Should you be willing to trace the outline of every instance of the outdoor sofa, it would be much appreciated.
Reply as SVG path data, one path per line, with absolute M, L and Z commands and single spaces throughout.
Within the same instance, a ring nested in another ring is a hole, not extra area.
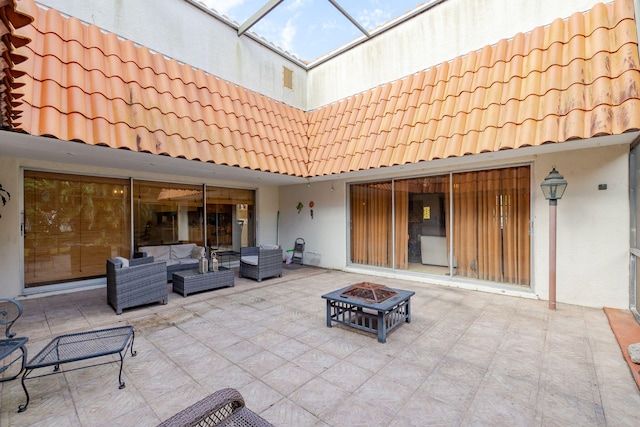
M 121 314 L 123 309 L 127 308 L 160 301 L 164 304 L 168 304 L 168 294 L 166 274 L 166 265 L 165 261 L 155 262 L 154 257 L 135 258 L 129 260 L 125 258 L 118 257 L 106 259 L 107 293 L 108 303 L 115 309 L 117 314 Z
M 171 282 L 173 273 L 178 271 L 193 270 L 197 270 L 200 258 L 205 256 L 205 248 L 194 243 L 187 243 L 183 244 L 146 246 L 141 246 L 133 257 L 152 257 L 157 261 L 162 261 L 166 262 L 166 280 Z
M 241 247 L 240 252 L 240 260 L 239 277 L 246 277 L 254 279 L 260 282 L 262 279 L 275 276 L 282 277 L 283 252 L 281 247 L 276 245 L 262 245 L 258 247 Z

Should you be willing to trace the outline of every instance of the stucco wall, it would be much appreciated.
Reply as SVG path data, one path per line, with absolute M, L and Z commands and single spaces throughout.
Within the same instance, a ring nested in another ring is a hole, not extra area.
M 2 279 L 0 279 L 0 298 L 5 297 L 13 297 L 19 294 L 21 277 L 19 269 L 21 253 L 20 214 L 20 193 L 18 179 L 18 168 L 16 162 L 11 159 L 0 157 L 0 182 L 4 188 L 11 194 L 11 198 L 4 207 L 0 205 L 0 239 L 0 271 L 2 274 Z
M 576 12 L 590 10 L 597 0 L 543 0 L 533 1 L 511 0 L 447 0 L 403 24 L 311 70 L 308 77 L 308 108 L 311 110 L 381 84 L 398 79 L 489 45 L 497 43 L 500 39 L 511 38 L 519 32 L 527 32 L 538 26 L 549 25 L 554 19 L 567 17 Z
M 0 182 L 11 194 L 11 200 L 4 208 L 0 208 L 1 217 L 0 222 L 0 269 L 2 276 L 0 283 L 0 297 L 14 297 L 22 294 L 22 273 L 20 267 L 22 263 L 22 246 L 20 224 L 20 214 L 22 207 L 21 168 L 29 168 L 59 172 L 107 176 L 125 178 L 132 176 L 132 172 L 115 169 L 82 167 L 65 164 L 4 157 L 0 157 Z M 266 185 L 255 186 L 258 209 L 256 221 L 256 239 L 258 243 L 269 242 L 274 242 L 276 238 L 275 222 L 279 201 L 279 192 L 278 187 Z M 198 184 L 204 183 L 215 186 L 228 186 L 238 188 L 251 188 L 245 183 L 238 183 L 229 181 L 211 180 L 206 182 L 189 178 L 166 174 L 137 173 L 133 177 L 139 179 Z M 105 283 L 105 279 L 97 279 L 96 284 Z
M 343 180 L 336 180 L 300 185 L 281 187 L 280 200 L 280 225 L 279 240 L 283 249 L 293 249 L 295 240 L 299 238 L 305 239 L 304 263 L 327 268 L 342 269 L 346 264 L 346 255 L 348 234 L 345 208 L 346 200 L 345 185 Z M 312 200 L 314 204 L 313 209 L 314 215 L 311 219 L 309 204 Z M 296 207 L 300 201 L 304 206 L 298 215 Z
M 557 301 L 586 306 L 629 308 L 629 183 L 628 146 L 613 146 L 611 147 L 560 153 L 540 157 L 536 162 L 534 184 L 539 185 L 549 173 L 554 165 L 568 182 L 567 190 L 557 206 Z M 549 263 L 549 207 L 540 190 L 536 188 L 534 206 L 534 255 L 535 291 L 544 299 L 548 299 Z M 598 184 L 607 184 L 607 190 L 598 190 Z
M 152 50 L 211 73 L 219 77 L 299 108 L 306 109 L 306 71 L 298 66 L 247 37 L 238 37 L 237 32 L 205 12 L 183 0 L 38 0 L 39 4 L 52 8 L 147 47 Z M 283 65 L 294 71 L 294 90 L 283 87 Z

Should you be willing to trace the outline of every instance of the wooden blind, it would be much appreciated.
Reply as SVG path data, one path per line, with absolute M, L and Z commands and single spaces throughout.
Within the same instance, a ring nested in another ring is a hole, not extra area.
M 106 257 L 119 256 L 130 257 L 130 187 L 129 180 L 32 171 L 24 171 L 24 195 L 25 219 L 24 256 L 25 286 L 29 287 L 104 276 Z

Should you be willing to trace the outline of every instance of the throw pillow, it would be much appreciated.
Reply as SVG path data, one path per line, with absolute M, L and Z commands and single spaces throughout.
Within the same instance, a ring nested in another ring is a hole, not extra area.
M 191 253 L 191 257 L 199 260 L 205 256 L 205 249 L 204 247 L 196 246 L 192 249 Z
M 260 249 L 268 249 L 266 250 L 273 249 L 278 249 L 279 247 L 278 245 L 268 244 L 261 244 L 260 247 Z
M 119 261 L 121 264 L 121 268 L 125 268 L 129 267 L 129 261 L 127 258 L 121 257 L 117 256 L 119 257 L 115 257 L 114 259 Z

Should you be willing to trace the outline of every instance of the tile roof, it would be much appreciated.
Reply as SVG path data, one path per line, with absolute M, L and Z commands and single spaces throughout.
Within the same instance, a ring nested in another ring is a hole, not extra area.
M 62 139 L 304 177 L 325 175 L 395 165 L 614 134 L 640 129 L 640 80 L 633 0 L 619 0 L 553 23 L 392 82 L 307 113 L 161 55 L 49 9 L 39 9 L 32 0 L 19 1 L 20 17 L 34 17 L 33 23 L 11 31 L 14 36 L 32 42 L 12 45 L 10 56 L 27 60 L 19 64 L 15 60 L 8 68 L 14 84 L 23 87 L 9 89 L 10 108 L 23 112 L 7 114 L 9 129 L 36 135 L 47 135 Z
M 618 0 L 607 5 L 599 4 L 587 13 L 576 13 L 566 20 L 559 19 L 549 25 L 481 49 L 397 81 L 370 90 L 309 113 L 309 175 L 317 176 L 516 148 L 625 132 L 640 129 L 638 54 L 633 2 L 629 0 Z

